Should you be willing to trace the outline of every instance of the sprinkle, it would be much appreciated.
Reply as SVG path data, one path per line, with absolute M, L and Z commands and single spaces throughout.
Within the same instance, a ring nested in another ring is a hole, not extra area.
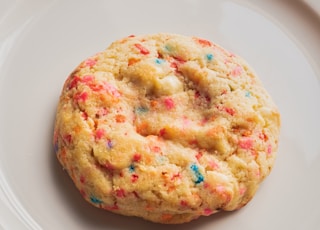
M 59 147 L 57 140 L 54 144 L 54 152 L 57 153 L 58 153 Z
M 198 161 L 203 155 L 203 153 L 199 151 L 196 155 L 197 156 L 195 156 Z
M 184 207 L 188 206 L 188 202 L 184 200 L 181 200 L 180 203 L 180 205 Z
M 251 95 L 252 94 L 248 91 L 246 91 L 245 96 L 246 97 L 250 97 Z
M 199 172 L 199 168 L 196 164 L 192 164 L 190 167 L 190 168 L 194 173 L 196 178 L 195 179 L 195 184 L 198 184 L 204 181 L 204 179 L 203 175 Z
M 246 149 L 247 150 L 252 148 L 253 146 L 253 142 L 252 138 L 246 137 L 245 137 L 239 140 L 239 147 L 243 149 Z
M 117 189 L 116 191 L 115 189 L 116 196 L 120 198 L 124 198 L 125 196 L 125 190 L 123 189 Z
M 162 217 L 162 221 L 167 221 L 171 220 L 173 216 L 170 214 L 162 214 L 161 219 Z
M 159 130 L 159 136 L 162 137 L 166 134 L 166 130 L 167 129 L 163 128 Z
M 95 204 L 99 204 L 103 203 L 101 200 L 93 196 L 90 196 L 90 198 L 91 202 Z
M 128 66 L 130 66 L 140 61 L 140 59 L 134 58 L 130 58 L 128 61 Z
M 80 177 L 80 182 L 83 183 L 85 182 L 85 178 L 82 174 Z
M 89 67 L 93 67 L 96 63 L 96 60 L 92 59 L 87 59 L 84 64 Z
M 243 188 L 240 188 L 239 193 L 240 195 L 244 195 L 247 189 L 245 187 L 241 187 Z
M 74 100 L 78 101 L 82 101 L 85 102 L 86 101 L 88 97 L 88 93 L 86 92 L 80 92 L 74 95 Z
M 232 108 L 225 107 L 227 108 L 224 109 L 225 111 L 226 112 L 232 116 L 235 114 L 235 110 Z
M 207 54 L 206 57 L 208 61 L 209 61 L 213 60 L 213 56 L 214 58 L 213 54 Z
M 212 43 L 209 41 L 204 39 L 196 38 L 196 41 L 201 45 L 204 47 L 208 47 L 212 46 Z
M 81 115 L 84 120 L 87 120 L 88 118 L 88 114 L 86 112 L 82 112 Z
M 113 148 L 114 144 L 109 138 L 107 141 L 107 146 L 109 149 Z
M 133 160 L 136 162 L 140 161 L 142 156 L 141 155 L 140 153 L 135 153 L 133 156 Z
M 243 71 L 241 66 L 237 66 L 231 71 L 231 75 L 235 77 L 241 75 L 242 71 Z
M 142 114 L 148 112 L 149 110 L 147 107 L 141 106 L 142 107 L 138 107 L 135 109 L 135 113 L 140 114 Z
M 174 108 L 175 106 L 175 104 L 172 98 L 166 98 L 165 100 L 164 98 L 164 103 L 167 109 L 169 110 Z
M 124 115 L 118 114 L 117 114 L 115 118 L 117 123 L 121 123 L 125 122 L 126 118 Z
M 133 182 L 133 183 L 137 181 L 139 177 L 137 174 L 133 174 L 131 177 L 131 182 Z
M 135 170 L 135 167 L 132 163 L 129 167 L 129 171 L 132 172 L 136 171 Z
M 116 88 L 112 85 L 108 83 L 105 83 L 104 88 L 107 92 L 117 98 L 121 97 L 120 96 L 120 94 Z
M 63 136 L 63 140 L 68 144 L 70 144 L 72 141 L 72 136 L 69 134 L 67 134 Z
M 155 60 L 156 65 L 157 64 L 161 64 L 165 62 L 165 60 L 157 58 Z
M 269 156 L 272 152 L 272 145 L 270 143 L 267 148 L 267 152 Z
M 98 140 L 102 138 L 105 132 L 104 129 L 97 129 L 95 134 L 95 138 Z
M 213 212 L 210 208 L 205 208 L 203 212 L 204 215 L 207 216 L 211 215 Z
M 150 51 L 141 45 L 142 44 L 137 43 L 133 45 L 139 50 L 141 54 L 146 55 L 150 53 Z

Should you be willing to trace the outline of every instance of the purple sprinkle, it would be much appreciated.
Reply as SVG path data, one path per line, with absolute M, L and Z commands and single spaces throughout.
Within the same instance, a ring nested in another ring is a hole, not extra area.
M 113 142 L 110 140 L 108 140 L 107 142 L 107 146 L 110 150 L 114 145 Z
M 55 142 L 54 145 L 54 152 L 57 153 L 59 149 L 59 147 L 58 142 Z

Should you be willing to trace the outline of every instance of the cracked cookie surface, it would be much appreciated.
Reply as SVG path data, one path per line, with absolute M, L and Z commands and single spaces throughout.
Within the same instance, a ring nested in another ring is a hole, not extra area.
M 154 222 L 167 223 L 182 223 L 223 210 L 231 211 L 240 208 L 249 202 L 254 195 L 259 185 L 270 172 L 274 162 L 278 144 L 280 121 L 280 115 L 272 100 L 251 68 L 238 56 L 209 41 L 195 37 L 189 37 L 173 34 L 155 34 L 142 36 L 130 36 L 113 43 L 105 50 L 83 61 L 70 75 L 64 85 L 57 110 L 54 134 L 54 149 L 61 164 L 65 168 L 84 198 L 93 205 L 120 214 L 140 217 Z

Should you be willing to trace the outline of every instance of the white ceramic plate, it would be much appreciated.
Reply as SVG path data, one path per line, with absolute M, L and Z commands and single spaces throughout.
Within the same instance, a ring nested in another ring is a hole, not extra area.
M 320 183 L 320 21 L 315 11 L 302 1 L 229 0 L 225 1 L 196 0 L 174 1 L 169 0 L 155 1 L 142 0 L 84 1 L 34 0 L 24 1 L 0 0 L 0 229 L 136 229 L 218 229 L 222 230 L 307 229 L 320 229 Z M 278 105 L 282 115 L 282 130 L 278 157 L 273 171 L 260 188 L 254 199 L 243 209 L 230 213 L 221 213 L 208 217 L 203 217 L 190 223 L 176 226 L 165 226 L 151 223 L 132 217 L 124 217 L 96 209 L 82 199 L 69 178 L 57 162 L 51 146 L 52 132 L 57 101 L 64 81 L 67 76 L 80 61 L 108 46 L 113 40 L 132 34 L 144 34 L 158 32 L 171 32 L 199 36 L 212 40 L 245 58 L 260 76 L 264 84 Z

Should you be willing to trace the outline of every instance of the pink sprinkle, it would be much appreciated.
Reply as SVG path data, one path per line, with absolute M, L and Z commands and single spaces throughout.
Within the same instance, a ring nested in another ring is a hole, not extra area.
M 216 186 L 215 190 L 219 193 L 224 193 L 225 191 L 225 187 L 221 185 L 217 185 L 219 186 Z
M 242 189 L 241 187 L 239 191 L 240 195 L 243 195 L 246 191 L 247 190 L 244 186 Z
M 211 209 L 207 208 L 205 208 L 203 214 L 207 216 L 212 214 L 213 212 Z
M 96 60 L 90 58 L 86 60 L 84 64 L 89 67 L 93 67 L 96 63 Z
M 105 90 L 110 94 L 117 98 L 121 97 L 120 96 L 120 93 L 118 91 L 113 85 L 106 83 L 104 86 Z
M 150 53 L 150 51 L 141 45 L 142 44 L 137 43 L 135 44 L 134 44 L 136 48 L 140 51 L 141 54 L 146 55 Z
M 168 110 L 173 109 L 175 106 L 175 104 L 172 98 L 168 98 L 164 99 L 164 101 L 165 105 Z
M 102 138 L 105 133 L 104 129 L 97 129 L 96 131 L 95 138 L 99 140 L 100 139 Z
M 243 70 L 241 66 L 237 66 L 231 71 L 231 75 L 235 77 L 241 75 L 241 74 Z
M 209 161 L 209 166 L 213 169 L 219 169 L 219 166 L 215 161 L 211 160 L 213 161 Z
M 83 83 L 88 84 L 88 83 L 93 81 L 94 77 L 95 76 L 89 75 L 87 75 L 83 77 L 80 81 Z
M 105 108 L 100 108 L 97 113 L 97 114 L 99 117 L 104 116 L 108 114 L 108 110 Z
M 240 148 L 248 150 L 252 148 L 253 146 L 253 142 L 252 138 L 245 137 L 240 140 L 239 141 L 239 146 Z
M 270 143 L 267 148 L 267 151 L 268 155 L 271 155 L 272 151 L 272 145 Z
M 77 101 L 81 101 L 85 102 L 86 101 L 88 97 L 88 93 L 86 92 L 83 92 L 75 94 L 74 99 Z
M 152 146 L 151 149 L 152 151 L 157 153 L 161 152 L 161 148 L 158 146 Z
M 116 196 L 120 198 L 124 198 L 125 197 L 125 193 L 124 189 L 118 189 L 114 192 L 116 192 Z
M 183 126 L 185 127 L 190 125 L 191 121 L 185 116 L 183 116 Z

